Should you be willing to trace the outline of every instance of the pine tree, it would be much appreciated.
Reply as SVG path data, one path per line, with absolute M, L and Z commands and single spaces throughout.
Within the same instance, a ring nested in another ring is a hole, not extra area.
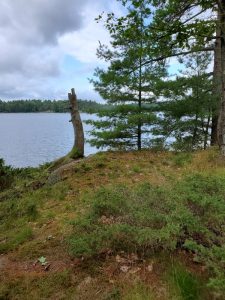
M 149 50 L 154 57 L 144 63 L 146 64 L 167 59 L 171 57 L 179 57 L 193 53 L 197 53 L 210 52 L 214 54 L 213 84 L 214 82 L 213 93 L 214 97 L 217 101 L 217 107 L 213 112 L 213 117 L 211 127 L 211 138 L 212 144 L 218 143 L 222 154 L 225 155 L 225 0 L 220 0 L 216 1 L 210 0 L 170 0 L 166 1 L 146 0 L 145 2 L 151 6 L 151 12 L 149 16 L 152 20 L 149 30 L 149 38 L 151 39 L 153 47 Z M 142 1 L 132 0 L 138 7 Z M 124 2 L 131 2 L 128 0 L 124 0 Z
M 105 25 L 111 36 L 111 48 L 100 44 L 98 51 L 98 56 L 110 63 L 107 70 L 100 69 L 96 69 L 95 74 L 95 79 L 91 80 L 95 88 L 108 103 L 113 104 L 110 110 L 101 111 L 99 115 L 102 119 L 98 121 L 88 121 L 95 127 L 91 134 L 95 137 L 90 142 L 98 147 L 105 146 L 112 148 L 136 148 L 139 150 L 149 143 L 149 127 L 157 117 L 153 112 L 153 105 L 156 100 L 155 92 L 159 78 L 165 77 L 165 62 L 147 64 L 149 65 L 144 65 L 145 61 L 150 59 L 149 53 L 150 41 L 148 38 L 149 17 L 149 7 L 142 1 L 141 5 L 137 7 L 134 3 L 126 6 L 127 10 L 127 16 L 120 18 L 116 18 L 113 13 L 108 15 Z
M 163 117 L 159 118 L 158 125 L 155 130 L 154 134 L 161 134 L 163 143 L 164 142 L 168 141 L 171 147 L 171 139 L 174 139 L 173 148 L 180 150 L 191 150 L 199 148 L 206 148 L 210 140 L 210 125 L 212 121 L 213 112 L 217 104 L 216 101 L 212 101 L 213 97 L 212 92 L 213 87 L 212 80 L 212 74 L 208 72 L 208 68 L 211 61 L 211 55 L 198 53 L 199 54 L 193 54 L 180 60 L 183 65 L 183 67 L 176 79 L 166 81 L 161 87 L 161 92 L 163 96 L 163 101 L 160 103 L 159 108 L 163 113 Z

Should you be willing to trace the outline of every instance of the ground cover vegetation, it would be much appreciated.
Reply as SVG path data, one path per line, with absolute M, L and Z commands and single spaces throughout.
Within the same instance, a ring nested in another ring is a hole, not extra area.
M 0 193 L 0 252 L 0 299 L 22 299 L 26 298 L 44 299 L 122 299 L 224 299 L 224 249 L 225 245 L 224 234 L 225 219 L 224 212 L 225 180 L 224 163 L 216 149 L 211 149 L 206 151 L 188 152 L 158 152 L 150 151 L 114 152 L 100 153 L 86 159 L 81 160 L 65 171 L 60 179 L 53 184 L 48 181 L 49 175 L 63 161 L 34 168 L 12 170 L 5 167 L 4 172 L 11 174 L 10 185 L 3 187 Z

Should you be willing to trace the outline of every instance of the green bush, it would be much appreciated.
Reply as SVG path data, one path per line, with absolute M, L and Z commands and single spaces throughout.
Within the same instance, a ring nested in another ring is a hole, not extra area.
M 183 167 L 185 165 L 189 163 L 191 163 L 192 159 L 192 154 L 189 152 L 177 152 L 172 158 L 172 160 L 175 166 L 179 167 Z
M 13 180 L 13 175 L 12 168 L 9 166 L 5 166 L 4 161 L 3 159 L 0 159 L 0 192 L 7 188 L 12 184 Z

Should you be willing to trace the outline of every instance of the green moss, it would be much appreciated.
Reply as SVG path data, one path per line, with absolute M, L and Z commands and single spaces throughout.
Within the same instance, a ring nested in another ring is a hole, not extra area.
M 75 147 L 74 146 L 70 152 L 69 152 L 68 156 L 73 159 L 75 159 L 83 157 L 83 154 Z

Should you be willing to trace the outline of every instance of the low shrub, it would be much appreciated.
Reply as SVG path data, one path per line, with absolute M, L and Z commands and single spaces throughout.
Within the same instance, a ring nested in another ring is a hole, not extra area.
M 119 251 L 135 252 L 139 255 L 146 256 L 157 251 L 172 251 L 178 248 L 186 249 L 199 255 L 199 259 L 208 266 L 211 276 L 210 283 L 218 290 L 222 290 L 225 277 L 224 265 L 225 259 L 223 250 L 225 246 L 225 237 L 224 233 L 225 219 L 225 179 L 217 176 L 204 176 L 200 174 L 196 174 L 187 177 L 176 185 L 169 187 L 156 187 L 146 183 L 131 187 L 123 186 L 105 187 L 101 188 L 94 194 L 88 195 L 89 209 L 87 214 L 74 222 L 74 231 L 69 241 L 71 253 L 75 256 L 95 256 L 111 250 L 115 253 Z
M 9 166 L 5 166 L 4 160 L 2 159 L 0 159 L 0 192 L 7 188 L 12 184 L 13 180 L 13 175 L 12 168 Z
M 172 160 L 175 166 L 179 167 L 183 167 L 185 165 L 189 163 L 191 163 L 192 159 L 192 154 L 189 152 L 177 152 L 172 158 Z

